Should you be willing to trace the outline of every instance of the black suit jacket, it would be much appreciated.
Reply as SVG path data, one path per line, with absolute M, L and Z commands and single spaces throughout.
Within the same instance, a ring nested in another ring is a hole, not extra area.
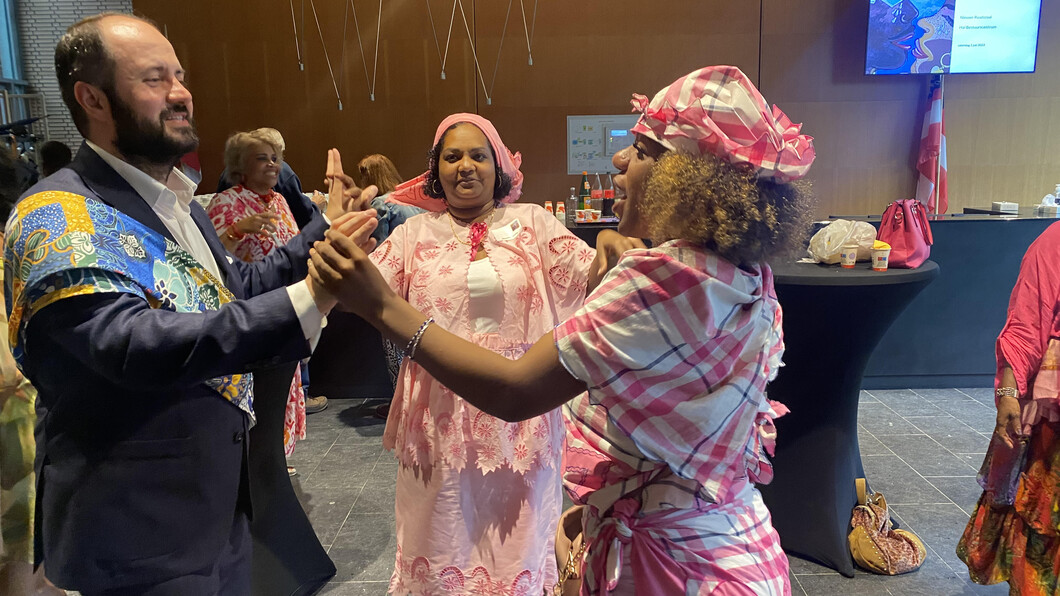
M 308 247 L 322 236 L 327 224 L 318 214 L 295 239 L 260 263 L 248 264 L 229 257 L 202 207 L 192 202 L 192 215 L 237 300 L 208 313 L 177 313 L 149 308 L 144 300 L 130 294 L 99 294 L 62 299 L 41 309 L 28 321 L 24 373 L 38 389 L 38 537 L 49 578 L 61 587 L 86 591 L 159 582 L 210 567 L 225 545 L 237 510 L 250 513 L 244 461 L 248 423 L 244 414 L 205 385 L 207 379 L 308 356 L 310 350 L 284 286 L 305 277 Z M 167 237 L 172 235 L 147 204 L 119 174 L 84 144 L 72 164 L 34 186 L 24 196 L 47 190 L 59 190 L 99 199 Z

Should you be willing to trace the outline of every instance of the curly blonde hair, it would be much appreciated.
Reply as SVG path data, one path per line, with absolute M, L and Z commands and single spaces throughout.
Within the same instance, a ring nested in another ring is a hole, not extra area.
M 262 128 L 246 132 L 238 132 L 233 134 L 226 140 L 224 152 L 225 167 L 227 171 L 226 178 L 231 185 L 240 184 L 244 173 L 245 159 L 252 146 L 258 143 L 263 143 L 271 148 L 276 152 L 278 160 L 282 165 L 284 148 L 282 137 L 277 138 L 280 134 L 274 129 L 266 129 Z
M 805 241 L 811 222 L 811 197 L 808 184 L 803 182 L 782 184 L 757 179 L 753 170 L 743 166 L 734 166 L 712 155 L 694 156 L 685 153 L 670 151 L 659 157 L 649 174 L 645 188 L 642 212 L 648 221 L 652 242 L 659 243 L 674 239 L 682 239 L 701 245 L 736 265 L 749 265 L 794 251 Z

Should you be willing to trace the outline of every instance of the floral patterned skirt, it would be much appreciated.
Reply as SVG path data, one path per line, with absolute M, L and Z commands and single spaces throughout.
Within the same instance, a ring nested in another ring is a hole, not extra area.
M 494 596 L 538 596 L 551 589 L 557 580 L 554 539 L 562 504 L 561 483 L 556 462 L 553 467 L 538 466 L 526 472 L 517 472 L 506 466 L 487 473 L 472 465 L 457 470 L 441 465 L 428 470 L 399 466 L 395 495 L 397 554 L 389 592 L 398 596 L 459 595 Z
M 33 432 L 36 420 L 34 408 L 37 392 L 29 382 L 24 379 L 12 395 L 8 396 L 0 408 L 0 480 L 0 544 L 3 548 L 0 563 L 17 562 L 33 562 L 33 542 L 35 494 L 35 475 L 34 470 L 35 444 Z
M 306 438 L 306 414 L 305 395 L 303 388 L 301 366 L 295 372 L 290 388 L 285 411 L 284 430 L 284 450 L 286 456 L 290 456 L 293 452 L 296 441 Z
M 968 565 L 970 578 L 978 584 L 993 584 L 1008 580 L 1012 595 L 1060 595 L 1058 576 L 1060 569 L 1060 454 L 1060 424 L 1043 422 L 1034 427 L 1013 505 L 993 505 L 985 493 L 981 498 L 957 546 L 957 555 Z

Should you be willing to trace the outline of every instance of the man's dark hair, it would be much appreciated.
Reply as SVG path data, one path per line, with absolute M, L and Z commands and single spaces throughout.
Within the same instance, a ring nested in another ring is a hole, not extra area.
M 70 148 L 65 144 L 59 141 L 49 140 L 42 144 L 40 148 L 41 166 L 41 171 L 44 176 L 48 176 L 69 164 L 72 160 L 72 153 Z
M 139 20 L 155 27 L 151 21 L 134 15 L 112 12 L 104 12 L 81 20 L 69 27 L 56 46 L 55 55 L 56 74 L 64 102 L 67 106 L 78 130 L 83 136 L 87 136 L 88 115 L 77 101 L 74 92 L 75 84 L 80 81 L 99 87 L 111 98 L 114 91 L 115 64 L 104 44 L 99 24 L 102 19 L 111 16 L 122 16 Z

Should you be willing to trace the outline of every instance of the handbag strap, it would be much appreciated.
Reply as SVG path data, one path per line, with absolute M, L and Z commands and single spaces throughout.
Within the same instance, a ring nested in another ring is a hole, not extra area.
M 867 483 L 865 478 L 857 478 L 855 481 L 857 496 L 857 503 L 862 506 L 867 504 Z
M 922 204 L 918 201 L 914 203 L 913 212 L 915 223 L 920 229 L 926 243 L 929 246 L 933 244 L 933 236 L 928 221 L 927 216 Z

